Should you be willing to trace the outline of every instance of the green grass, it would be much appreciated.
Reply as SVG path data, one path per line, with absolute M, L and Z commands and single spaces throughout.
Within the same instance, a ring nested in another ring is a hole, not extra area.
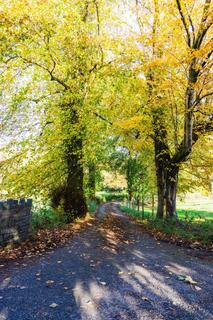
M 213 212 L 206 211 L 202 210 L 186 209 L 179 209 L 177 210 L 179 219 L 183 220 L 185 219 L 202 220 L 212 220 L 213 223 Z
M 93 213 L 91 214 L 95 213 L 98 207 L 98 201 L 94 199 L 95 200 L 87 200 L 87 206 L 89 213 Z
M 113 192 L 99 191 L 101 192 L 97 192 L 97 196 L 102 202 L 115 200 L 124 201 L 127 197 L 127 196 L 126 192 L 122 191 L 124 192 Z
M 44 229 L 52 229 L 65 224 L 66 222 L 66 218 L 63 212 L 57 212 L 55 211 L 51 208 L 47 206 L 46 207 L 42 207 L 34 209 L 32 213 L 32 228 L 33 230 Z
M 208 220 L 212 220 L 213 222 L 213 209 L 208 210 L 208 206 L 207 205 L 204 207 L 205 206 L 200 207 L 196 206 L 197 210 L 194 208 L 192 208 L 185 206 L 177 210 L 178 216 L 179 219 L 182 220 L 203 220 L 201 221 Z M 126 212 L 129 210 L 135 213 L 133 214 L 139 218 L 142 216 L 141 210 L 139 213 L 136 209 L 134 209 L 130 208 L 124 205 L 123 205 L 126 209 L 124 210 L 128 210 Z M 145 208 L 145 217 L 147 217 L 147 218 L 152 216 L 152 212 L 150 208 L 146 207 Z M 203 210 L 203 207 L 206 208 L 206 210 Z
M 183 238 L 190 239 L 194 241 L 198 241 L 206 245 L 212 244 L 213 240 L 213 216 L 212 212 L 195 210 L 178 210 L 179 221 L 175 221 L 161 220 L 152 219 L 151 212 L 150 210 L 145 210 L 145 218 L 142 222 L 147 225 L 151 228 L 157 231 L 160 231 L 168 235 L 172 235 L 177 236 Z M 138 220 L 142 221 L 142 213 L 137 211 L 136 209 L 129 208 L 125 206 L 120 206 L 121 210 L 129 214 Z
M 178 209 L 182 210 L 199 211 L 203 211 L 208 212 L 213 214 L 213 196 L 203 196 L 199 194 L 195 194 L 193 195 L 189 195 L 185 200 L 181 201 L 178 198 L 177 205 Z
M 34 208 L 34 209 L 32 213 L 32 229 L 35 231 L 39 229 L 52 229 L 63 225 L 66 224 L 66 216 L 63 211 L 54 210 L 49 206 L 43 206 L 39 205 Z M 96 210 L 98 206 L 98 201 L 94 200 L 87 200 L 87 205 L 89 213 L 94 213 Z
M 138 220 L 142 219 L 142 212 L 132 208 L 126 207 L 128 206 L 121 205 L 120 207 L 122 211 L 123 211 L 131 215 L 137 219 L 140 219 Z M 144 213 L 144 217 L 147 218 L 151 217 L 151 210 L 146 209 Z

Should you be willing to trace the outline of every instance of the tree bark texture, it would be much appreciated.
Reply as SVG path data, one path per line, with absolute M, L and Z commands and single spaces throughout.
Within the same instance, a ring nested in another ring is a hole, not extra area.
M 90 163 L 88 167 L 89 172 L 88 173 L 88 182 L 89 194 L 89 198 L 91 199 L 95 199 L 96 185 L 96 178 L 95 176 L 96 172 L 96 168 L 94 163 Z
M 78 217 L 83 217 L 86 215 L 87 209 L 84 193 L 84 188 L 83 184 L 84 180 L 84 174 L 82 162 L 83 154 L 83 147 L 82 134 L 81 132 L 73 133 L 71 128 L 76 125 L 79 121 L 77 112 L 72 106 L 68 107 L 64 110 L 66 110 L 66 118 L 64 119 L 65 137 L 66 137 L 63 142 L 64 158 L 67 168 L 67 174 L 66 179 L 63 186 L 59 186 L 56 190 L 53 191 L 52 199 L 53 207 L 58 207 L 60 204 L 67 216 L 67 222 L 71 222 Z

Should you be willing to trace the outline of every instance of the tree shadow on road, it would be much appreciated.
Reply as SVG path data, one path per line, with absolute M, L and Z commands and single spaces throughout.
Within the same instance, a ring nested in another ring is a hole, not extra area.
M 192 260 L 178 251 L 176 247 L 158 242 L 146 235 L 141 234 L 137 226 L 125 219 L 118 222 L 118 226 L 113 225 L 115 221 L 99 223 L 96 219 L 90 226 L 64 247 L 46 255 L 35 263 L 26 267 L 8 270 L 8 276 L 1 282 L 0 303 L 1 308 L 0 320 L 27 320 L 36 319 L 40 320 L 47 319 L 63 320 L 70 319 L 94 320 L 133 319 L 208 319 L 212 318 L 210 302 L 211 298 L 211 284 L 206 282 L 212 267 L 196 260 Z M 198 291 L 191 285 L 178 281 L 178 273 L 190 274 L 194 278 L 199 281 L 202 290 Z M 55 281 L 49 286 L 44 285 L 49 279 Z M 58 307 L 50 308 L 51 303 L 56 303 Z

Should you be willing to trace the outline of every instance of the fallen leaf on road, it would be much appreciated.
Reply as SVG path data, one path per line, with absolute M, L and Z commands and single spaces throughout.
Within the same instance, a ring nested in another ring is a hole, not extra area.
M 183 275 L 178 275 L 178 279 L 181 281 L 183 281 L 190 284 L 197 284 L 197 282 L 192 279 L 191 276 Z
M 55 303 L 53 303 L 49 305 L 49 307 L 54 308 L 58 307 L 59 305 Z
M 144 301 L 149 301 L 149 299 L 147 297 L 143 296 L 142 299 Z
M 3 280 L 7 281 L 11 281 L 9 280 L 12 278 L 8 277 Z
M 47 286 L 49 286 L 54 283 L 54 280 L 47 280 L 46 283 Z
M 195 288 L 197 291 L 201 291 L 203 289 L 199 288 L 201 287 L 195 286 Z
M 3 260 L 14 260 L 18 258 L 22 258 L 30 256 L 38 256 L 36 255 L 42 256 L 45 251 L 53 250 L 56 246 L 61 245 L 65 245 L 71 237 L 81 229 L 85 227 L 85 221 L 82 221 L 78 227 L 78 231 L 75 227 L 75 223 L 72 223 L 49 230 L 50 229 L 40 229 L 32 236 L 27 240 L 18 245 L 14 245 L 9 247 L 8 246 L 6 251 L 5 248 L 0 248 L 0 254 L 1 266 Z M 25 262 L 22 266 L 28 266 Z M 68 251 L 71 253 L 71 250 Z

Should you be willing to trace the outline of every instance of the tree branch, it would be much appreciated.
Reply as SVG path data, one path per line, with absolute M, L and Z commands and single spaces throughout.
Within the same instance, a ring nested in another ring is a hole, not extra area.
M 176 2 L 180 16 L 181 16 L 181 19 L 186 32 L 187 39 L 187 43 L 190 48 L 191 46 L 191 39 L 189 29 L 187 23 L 187 22 L 183 13 L 180 0 L 176 0 Z
M 99 36 L 100 34 L 100 17 L 98 4 L 96 0 L 94 0 L 95 10 L 96 10 L 97 22 L 97 30 Z
M 194 124 L 193 131 L 193 145 L 197 142 L 200 134 L 203 134 L 213 132 L 213 114 L 210 114 L 209 117 L 208 121 L 198 123 Z M 176 164 L 186 161 L 191 152 L 191 148 L 188 148 L 184 146 L 184 139 L 179 146 L 178 150 L 172 158 L 172 162 Z
M 195 49 L 199 49 L 208 30 L 211 26 L 213 23 L 212 19 L 207 25 L 205 25 L 209 15 L 210 6 L 211 2 L 211 0 L 206 0 L 205 3 L 203 11 L 203 13 L 199 29 L 197 35 L 197 37 L 193 45 L 194 50 Z
M 192 31 L 193 40 L 193 44 L 195 41 L 195 31 L 193 23 L 190 15 L 188 13 L 188 17 Z
M 197 98 L 194 103 L 193 107 L 197 106 L 201 101 L 203 99 L 206 97 L 211 96 L 213 95 L 213 91 L 208 93 L 207 93 L 202 96 Z
M 98 112 L 93 112 L 93 114 L 102 120 L 106 122 L 111 125 L 113 125 L 113 122 L 112 122 L 103 116 L 97 113 Z
M 53 74 L 54 68 L 56 67 L 54 67 L 50 70 L 45 66 L 44 66 L 41 64 L 37 62 L 33 61 L 30 60 L 21 56 L 16 56 L 19 58 L 26 62 L 26 63 L 37 66 L 42 69 L 46 71 L 50 76 L 51 81 L 54 81 L 58 83 L 64 87 L 66 89 L 64 90 L 69 90 L 70 88 L 65 82 L 54 75 Z

